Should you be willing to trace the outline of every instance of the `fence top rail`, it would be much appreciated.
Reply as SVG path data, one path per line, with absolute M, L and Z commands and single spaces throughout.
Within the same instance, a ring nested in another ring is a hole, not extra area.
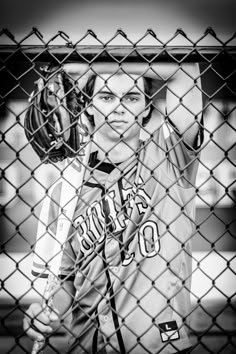
M 82 46 L 78 45 L 74 46 L 64 45 L 0 45 L 0 60 L 5 61 L 24 61 L 28 60 L 37 61 L 46 61 L 81 62 L 108 61 L 112 62 L 116 61 L 122 63 L 123 61 L 127 62 L 138 61 L 152 62 L 165 61 L 199 61 L 199 62 L 228 60 L 229 59 L 236 61 L 236 46 L 170 46 L 166 45 L 158 46 L 110 46 L 94 45 Z

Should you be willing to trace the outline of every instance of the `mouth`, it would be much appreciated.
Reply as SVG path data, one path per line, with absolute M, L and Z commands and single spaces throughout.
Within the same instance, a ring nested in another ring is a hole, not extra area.
M 108 124 L 113 125 L 120 126 L 125 124 L 128 122 L 126 120 L 118 119 L 120 120 L 113 119 L 115 120 L 108 121 Z

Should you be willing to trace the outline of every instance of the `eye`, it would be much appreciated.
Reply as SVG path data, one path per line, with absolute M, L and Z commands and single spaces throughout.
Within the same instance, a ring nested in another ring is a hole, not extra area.
M 99 97 L 102 101 L 109 102 L 111 101 L 114 100 L 114 96 L 112 95 L 102 95 Z
M 133 103 L 138 101 L 138 98 L 135 96 L 126 96 L 125 95 L 124 100 L 128 102 L 132 102 Z

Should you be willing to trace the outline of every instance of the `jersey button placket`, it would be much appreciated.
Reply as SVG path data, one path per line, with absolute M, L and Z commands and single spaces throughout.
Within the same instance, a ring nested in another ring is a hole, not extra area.
M 114 273 L 118 273 L 119 269 L 118 267 L 114 267 L 113 270 Z
M 107 322 L 109 320 L 109 316 L 107 315 L 105 315 L 102 317 L 104 322 Z
M 119 267 L 117 266 L 110 266 L 109 269 L 110 278 L 113 285 L 117 280 L 119 280 L 118 274 L 119 270 Z

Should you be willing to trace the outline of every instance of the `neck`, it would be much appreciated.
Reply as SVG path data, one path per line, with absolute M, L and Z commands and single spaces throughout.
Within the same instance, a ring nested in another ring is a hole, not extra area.
M 139 143 L 139 138 L 131 143 L 123 143 L 125 142 L 121 141 L 118 143 L 110 143 L 110 145 L 107 141 L 104 147 L 104 141 L 102 142 L 96 141 L 97 145 L 97 146 L 101 146 L 105 149 L 103 150 L 99 149 L 98 152 L 98 158 L 100 161 L 112 163 L 120 163 L 127 160 L 128 159 L 137 151 Z M 108 151 L 107 157 L 106 155 L 106 151 Z

